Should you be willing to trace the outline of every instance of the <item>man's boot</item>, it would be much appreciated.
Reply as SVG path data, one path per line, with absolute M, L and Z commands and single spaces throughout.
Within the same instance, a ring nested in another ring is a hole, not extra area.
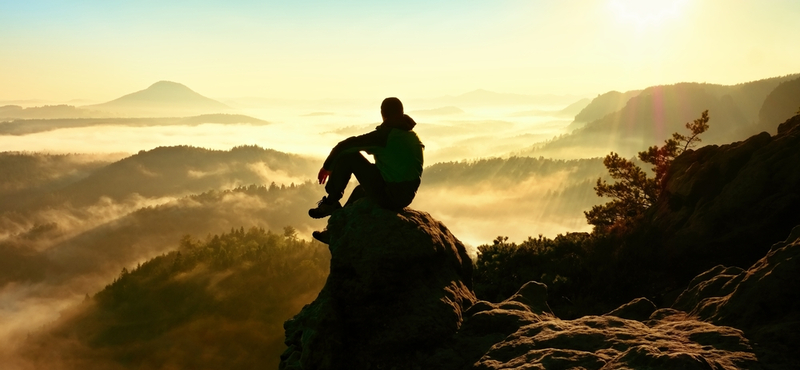
M 319 241 L 326 244 L 330 244 L 330 237 L 329 233 L 327 229 L 326 229 L 322 231 L 316 231 L 312 232 L 312 236 Z
M 323 197 L 322 200 L 317 203 L 317 207 L 309 210 L 308 213 L 310 217 L 317 219 L 323 218 L 331 215 L 335 211 L 342 207 L 338 200 L 334 201 L 329 200 L 328 197 Z

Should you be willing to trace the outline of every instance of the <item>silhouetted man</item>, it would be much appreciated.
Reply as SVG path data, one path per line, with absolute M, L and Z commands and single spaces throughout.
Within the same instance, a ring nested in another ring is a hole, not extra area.
M 343 206 L 339 202 L 352 175 L 358 180 L 359 184 L 353 191 L 345 206 L 365 196 L 369 196 L 381 206 L 388 209 L 399 210 L 409 205 L 414 198 L 419 187 L 423 168 L 423 145 L 413 129 L 416 124 L 414 120 L 404 113 L 401 101 L 395 97 L 385 98 L 381 105 L 382 124 L 373 131 L 359 136 L 351 137 L 340 142 L 333 148 L 318 174 L 319 184 L 326 184 L 325 189 L 328 195 L 322 198 L 317 207 L 309 210 L 309 215 L 313 218 L 324 218 Z M 313 236 L 320 241 L 329 243 L 328 230 L 314 232 Z M 359 151 L 364 151 L 374 156 L 375 164 L 369 162 Z

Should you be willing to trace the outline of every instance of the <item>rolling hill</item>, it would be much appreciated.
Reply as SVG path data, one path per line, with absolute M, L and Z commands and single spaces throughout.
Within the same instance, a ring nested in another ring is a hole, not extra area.
M 148 151 L 144 151 L 100 169 L 89 176 L 56 192 L 57 196 L 76 204 L 90 204 L 103 196 L 118 200 L 135 193 L 145 197 L 184 196 L 208 191 L 275 182 L 279 184 L 300 183 L 313 178 L 319 164 L 315 161 L 308 158 L 253 146 L 243 146 L 224 151 L 184 146 L 161 147 Z
M 276 184 L 280 185 L 301 184 L 314 177 L 319 164 L 313 159 L 254 146 L 242 146 L 225 151 L 183 146 L 173 147 L 161 147 L 134 155 L 112 163 L 114 156 L 50 156 L 35 154 L 6 154 L 0 157 L 0 171 L 10 174 L 0 184 L 0 235 L 20 233 L 39 224 L 43 225 L 66 218 L 57 214 L 67 212 L 71 224 L 84 224 L 83 220 L 103 221 L 113 214 L 121 215 L 143 206 L 162 203 L 171 199 L 214 190 L 232 189 L 241 186 Z M 105 209 L 114 211 L 93 213 Z

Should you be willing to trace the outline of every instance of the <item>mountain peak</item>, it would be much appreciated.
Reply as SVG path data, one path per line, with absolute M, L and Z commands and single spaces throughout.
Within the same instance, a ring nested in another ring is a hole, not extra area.
M 203 96 L 184 85 L 176 82 L 162 80 L 151 85 L 147 88 L 124 96 L 111 102 L 123 101 L 129 99 L 143 100 L 155 102 L 169 101 L 173 102 L 182 101 L 195 103 L 213 101 L 213 100 Z M 225 104 L 214 101 L 216 104 L 223 105 Z
M 186 90 L 194 92 L 189 88 L 185 85 L 175 82 L 171 81 L 161 80 L 151 85 L 145 90 L 158 89 L 167 89 Z
M 231 109 L 227 105 L 199 94 L 183 84 L 175 82 L 162 80 L 155 83 L 143 90 L 128 94 L 114 100 L 91 107 L 100 109 L 112 111 L 126 115 L 190 115 L 214 113 Z

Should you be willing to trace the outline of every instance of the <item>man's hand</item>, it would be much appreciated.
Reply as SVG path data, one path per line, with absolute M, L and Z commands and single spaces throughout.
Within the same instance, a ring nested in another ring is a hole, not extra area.
M 331 173 L 332 172 L 325 169 L 326 168 L 321 168 L 318 174 L 319 185 L 320 184 L 325 184 L 328 177 L 329 177 Z

